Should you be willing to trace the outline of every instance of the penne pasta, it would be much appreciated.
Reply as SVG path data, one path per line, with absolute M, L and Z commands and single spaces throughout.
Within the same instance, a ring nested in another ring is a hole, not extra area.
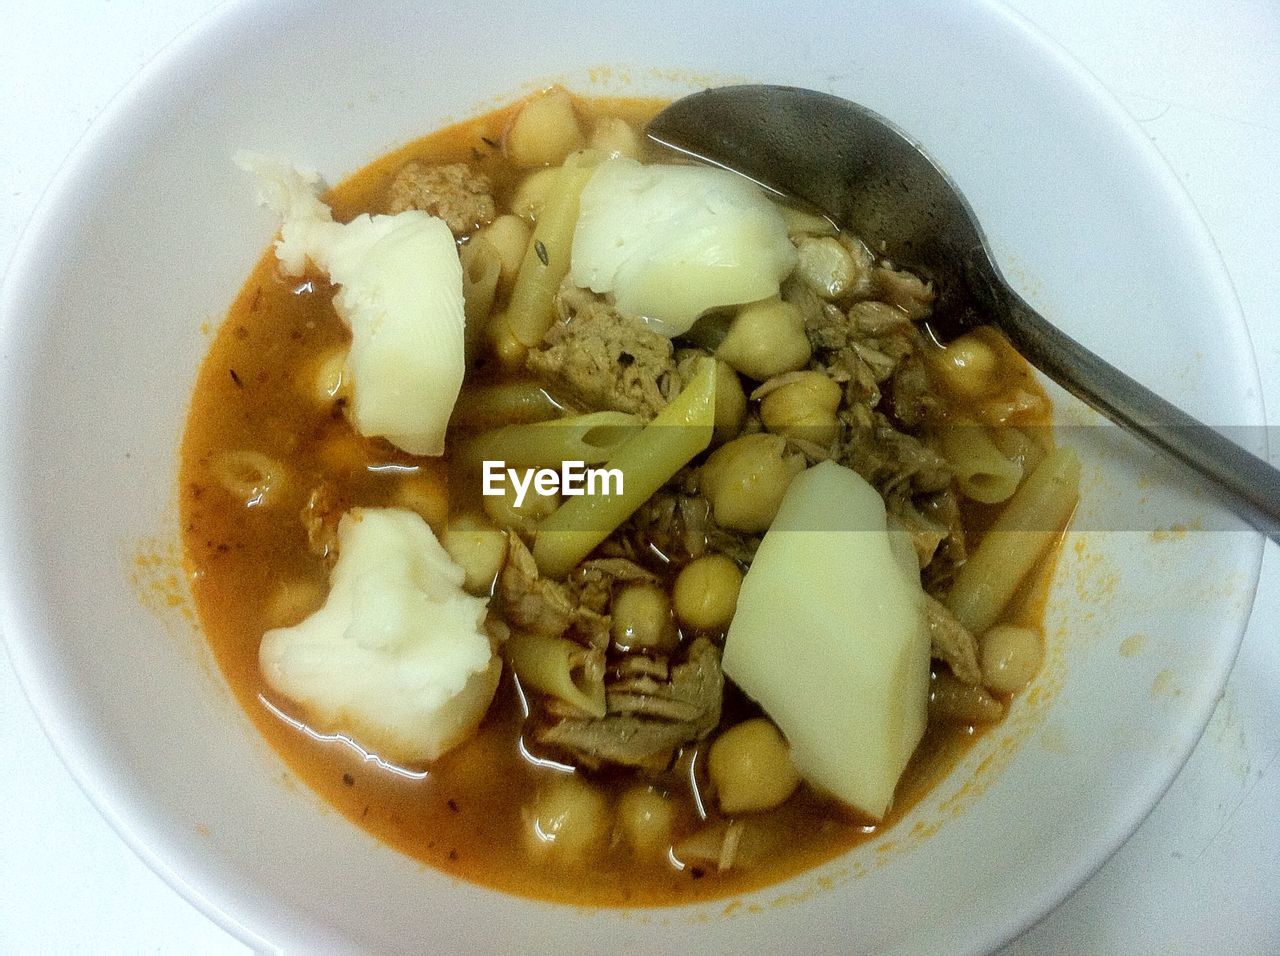
M 459 256 L 462 268 L 465 327 L 465 346 L 467 362 L 473 362 L 483 343 L 489 317 L 496 297 L 502 266 L 502 262 L 497 249 L 483 237 L 474 237 L 459 249 Z
M 1020 462 L 1004 455 L 984 428 L 970 419 L 958 418 L 945 425 L 939 434 L 939 450 L 951 466 L 957 486 L 966 497 L 984 504 L 995 504 L 1007 500 L 1015 491 L 1023 477 L 1023 467 Z
M 462 469 L 480 470 L 484 461 L 502 461 L 509 467 L 542 468 L 557 467 L 564 461 L 579 461 L 589 464 L 597 464 L 606 460 L 627 440 L 636 433 L 641 424 L 639 416 L 620 412 L 602 411 L 531 424 L 506 426 L 474 437 L 461 446 L 458 454 Z
M 694 375 L 677 397 L 641 430 L 628 439 L 606 462 L 605 468 L 621 470 L 624 480 L 620 494 L 573 497 L 542 523 L 536 536 L 533 553 L 541 573 L 555 578 L 564 576 L 697 454 L 710 444 L 715 421 L 715 361 L 703 358 Z
M 1028 573 L 1052 545 L 1069 519 L 1078 499 L 1080 464 L 1074 452 L 1066 447 L 1050 452 L 1013 496 L 958 572 L 945 604 L 961 624 L 976 635 L 982 634 L 996 622 Z
M 553 321 L 553 297 L 569 269 L 571 248 L 576 224 L 580 194 L 594 170 L 600 154 L 582 150 L 569 156 L 551 186 L 516 278 L 507 313 L 507 322 L 516 340 L 529 348 L 540 342 Z
M 513 633 L 503 646 L 503 653 L 522 684 L 537 691 L 551 695 L 595 717 L 603 717 L 607 711 L 604 679 L 605 661 L 603 649 L 589 648 L 564 638 L 532 633 Z
M 452 427 L 469 428 L 488 428 L 510 423 L 525 424 L 557 418 L 563 411 L 562 406 L 552 398 L 542 386 L 533 381 L 517 381 L 471 387 L 464 387 L 455 406 L 450 423 Z
M 1023 473 L 1029 473 L 1042 461 L 1046 453 L 1047 448 L 1021 428 L 1010 426 L 999 426 L 988 429 L 988 435 L 1003 455 L 1013 461 L 1021 463 Z

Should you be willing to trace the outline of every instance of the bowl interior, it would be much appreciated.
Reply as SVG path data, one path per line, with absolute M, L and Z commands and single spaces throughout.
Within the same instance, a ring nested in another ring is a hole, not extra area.
M 1012 15 L 988 4 L 940 6 L 921 0 L 859 8 L 816 0 L 781 17 L 765 4 L 652 2 L 620 19 L 607 4 L 491 2 L 481 13 L 459 6 L 232 3 L 170 49 L 115 104 L 64 170 L 25 237 L 4 290 L 0 360 L 9 390 L 0 460 L 3 627 L 22 680 L 55 744 L 103 812 L 146 859 L 214 917 L 255 945 L 309 946 L 344 940 L 364 946 L 472 950 L 481 942 L 539 951 L 605 935 L 626 947 L 666 938 L 672 927 L 712 951 L 782 939 L 801 949 L 976 949 L 996 943 L 1040 915 L 1099 864 L 1152 806 L 1196 740 L 1225 677 L 1248 614 L 1262 548 L 1147 452 L 1059 396 L 1060 414 L 1085 462 L 1084 500 L 1049 603 L 1050 661 L 1037 687 L 915 812 L 886 837 L 791 883 L 758 893 L 730 913 L 723 905 L 650 912 L 585 911 L 522 901 L 454 881 L 383 848 L 298 785 L 238 710 L 182 603 L 176 505 L 177 446 L 196 368 L 216 326 L 275 226 L 229 157 L 242 147 L 286 154 L 336 180 L 405 140 L 556 79 L 584 93 L 675 95 L 723 81 L 779 82 L 835 92 L 874 108 L 923 141 L 966 193 L 1020 290 L 1053 321 L 1154 388 L 1210 422 L 1248 425 L 1262 422 L 1254 362 L 1229 284 L 1203 228 L 1154 151 L 1090 79 Z

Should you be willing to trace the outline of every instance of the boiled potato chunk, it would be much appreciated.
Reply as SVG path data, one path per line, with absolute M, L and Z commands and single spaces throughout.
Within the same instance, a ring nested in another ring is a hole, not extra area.
M 743 582 L 723 655 L 724 673 L 759 703 L 789 741 L 793 763 L 804 779 L 877 821 L 888 811 L 898 780 L 925 730 L 930 671 L 930 649 L 918 576 L 905 569 L 887 523 L 884 505 L 876 491 L 853 471 L 826 460 L 794 478 Z

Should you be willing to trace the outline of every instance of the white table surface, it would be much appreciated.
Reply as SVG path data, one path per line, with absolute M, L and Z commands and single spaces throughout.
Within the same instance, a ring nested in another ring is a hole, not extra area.
M 1173 786 L 1143 826 L 1091 880 L 1010 948 L 1010 952 L 1280 953 L 1280 550 L 1267 545 L 1261 584 L 1241 655 L 1209 729 Z M 1275 0 L 1015 0 L 1012 4 L 1095 72 L 1138 120 L 1187 188 L 1219 245 L 1236 286 L 1255 346 L 1273 427 L 1280 409 L 1280 3 Z M 243 952 L 242 946 L 196 911 L 141 863 L 98 815 L 50 748 L 4 657 L 0 656 L 0 731 L 6 744 L 0 776 L 0 952 Z M 172 38 L 216 4 L 216 0 L 4 0 L 0 34 L 0 262 L 7 263 L 22 228 L 63 158 L 116 91 Z M 1273 461 L 1280 460 L 1280 441 L 1272 440 Z

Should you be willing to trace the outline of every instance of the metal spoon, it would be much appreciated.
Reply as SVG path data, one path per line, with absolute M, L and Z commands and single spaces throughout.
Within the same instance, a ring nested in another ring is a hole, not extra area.
M 1280 471 L 1148 390 L 1055 328 L 1014 292 L 996 265 L 972 209 L 948 176 L 902 131 L 871 110 L 836 96 L 799 88 L 755 85 L 712 89 L 680 99 L 659 113 L 646 128 L 650 140 L 745 176 L 778 193 L 803 200 L 855 232 L 896 263 L 905 265 L 933 280 L 939 293 L 930 325 L 947 339 L 980 322 L 997 325 L 1023 356 L 1077 398 L 1205 477 L 1225 505 L 1272 539 L 1280 541 Z

